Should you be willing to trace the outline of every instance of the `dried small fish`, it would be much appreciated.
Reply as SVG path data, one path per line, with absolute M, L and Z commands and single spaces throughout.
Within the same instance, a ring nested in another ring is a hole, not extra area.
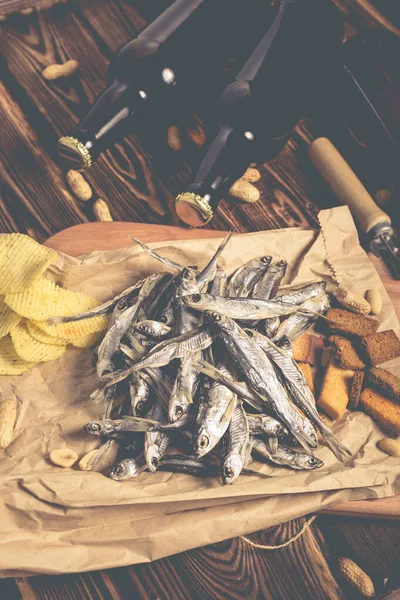
M 144 453 L 143 451 L 134 458 L 126 458 L 121 460 L 114 465 L 109 475 L 111 479 L 119 481 L 126 480 L 130 479 L 137 476 L 145 470 L 147 469 Z
M 338 460 L 342 461 L 344 455 L 351 455 L 351 453 L 336 437 L 331 430 L 321 419 L 316 407 L 315 399 L 305 380 L 303 373 L 292 356 L 288 353 L 283 353 L 278 351 L 273 343 L 267 338 L 258 333 L 246 330 L 246 333 L 251 336 L 273 362 L 276 366 L 280 373 L 278 375 L 284 387 L 288 390 L 293 401 L 302 411 L 307 416 L 310 421 L 320 432 L 323 438 Z
M 227 277 L 226 273 L 222 268 L 218 267 L 214 278 L 211 285 L 210 292 L 211 296 L 225 296 L 227 288 Z
M 135 324 L 134 329 L 138 331 L 144 335 L 160 340 L 164 339 L 169 336 L 172 331 L 170 327 L 161 322 L 150 320 L 145 320 Z
M 122 301 L 131 300 L 143 285 L 144 280 L 140 280 L 135 285 L 128 288 L 114 298 L 87 312 L 69 316 L 56 316 L 48 319 L 48 324 L 67 323 L 81 320 L 98 316 L 102 316 L 111 313 L 117 305 Z
M 304 312 L 300 311 L 289 316 L 279 327 L 274 338 L 278 343 L 283 337 L 287 337 L 289 340 L 293 341 L 301 335 L 316 321 L 317 315 Z M 312 310 L 312 311 L 323 314 L 327 311 L 330 305 L 329 298 L 325 293 L 318 296 L 307 300 L 298 307 L 301 309 Z
M 276 447 L 271 447 L 270 443 L 265 443 L 265 442 L 254 437 L 252 449 L 258 454 L 266 458 L 271 462 L 280 466 L 287 466 L 297 470 L 312 470 L 323 466 L 323 461 L 312 455 L 304 452 L 298 452 L 280 444 Z
M 276 299 L 268 301 L 254 299 L 242 298 L 212 297 L 211 294 L 196 294 L 191 296 L 186 296 L 183 300 L 188 307 L 204 312 L 207 311 L 215 311 L 233 319 L 242 320 L 257 320 L 279 316 L 287 315 L 297 311 L 298 307 L 294 304 L 287 302 L 282 302 Z
M 147 413 L 151 405 L 151 386 L 140 376 L 136 373 L 133 373 L 129 382 L 129 391 L 132 416 L 144 417 Z
M 240 401 L 235 409 L 226 434 L 225 433 L 224 442 L 223 460 L 221 465 L 222 473 L 222 480 L 224 485 L 235 483 L 243 468 L 247 466 L 250 458 L 251 448 L 250 432 L 246 414 Z
M 250 431 L 252 435 L 256 435 L 265 434 L 271 437 L 283 437 L 288 434 L 287 429 L 276 419 L 270 416 L 261 414 L 252 414 L 246 413 L 249 425 Z
M 265 256 L 256 258 L 250 261 L 238 269 L 231 277 L 228 286 L 227 295 L 231 297 L 246 297 L 263 274 L 268 268 L 271 262 L 272 258 L 271 256 Z
M 97 373 L 100 377 L 106 373 L 111 373 L 114 369 L 112 358 L 119 348 L 122 338 L 128 330 L 132 323 L 135 323 L 139 311 L 143 303 L 163 274 L 157 274 L 147 278 L 140 289 L 136 302 L 131 306 L 125 309 L 121 313 L 117 305 L 116 309 L 119 313 L 112 320 L 105 336 L 98 349 L 98 354 Z
M 193 397 L 197 389 L 199 377 L 198 376 L 198 372 L 193 366 L 193 359 L 190 355 L 181 360 L 181 362 L 171 393 L 169 401 L 168 414 L 169 420 L 172 422 L 182 418 L 182 416 L 188 412 L 193 401 Z
M 275 298 L 281 282 L 285 275 L 287 267 L 287 262 L 282 260 L 275 265 L 270 266 L 266 272 L 255 286 L 251 295 L 252 298 L 268 300 Z M 280 323 L 279 317 L 272 317 L 261 322 L 260 327 L 261 331 L 268 337 L 272 338 L 278 330 Z
M 211 386 L 209 393 L 202 401 L 199 405 L 196 424 L 196 428 L 193 434 L 193 449 L 196 456 L 202 457 L 215 447 L 226 431 L 228 427 L 235 409 L 237 399 L 235 394 L 225 386 L 215 381 Z M 226 373 L 229 377 L 229 371 L 222 365 L 220 365 L 221 372 Z
M 152 472 L 156 471 L 161 457 L 165 452 L 169 443 L 169 438 L 167 434 L 161 431 L 147 431 L 145 434 L 144 446 L 145 458 L 148 469 Z M 164 420 L 165 412 L 161 405 L 156 402 L 150 414 L 150 419 L 160 422 Z
M 231 319 L 218 313 L 205 313 L 208 319 L 216 329 L 237 367 L 242 373 L 250 388 L 258 394 L 269 407 L 288 428 L 291 433 L 307 450 L 316 444 L 305 430 L 302 421 L 293 409 L 287 394 L 277 377 L 270 361 L 265 354 L 245 332 Z
M 318 297 L 325 293 L 326 287 L 326 282 L 322 281 L 309 284 L 297 289 L 275 297 L 275 301 L 288 303 L 298 305 L 302 305 L 304 309 L 304 302 L 312 298 Z
M 160 343 L 154 348 L 143 358 L 130 367 L 104 376 L 103 378 L 107 380 L 106 388 L 125 379 L 134 372 L 143 369 L 165 366 L 175 358 L 183 358 L 199 351 L 207 347 L 212 344 L 213 338 L 207 330 L 200 329 Z
M 183 473 L 196 476 L 211 477 L 218 475 L 220 471 L 220 466 L 202 460 L 195 456 L 179 454 L 169 455 L 161 459 L 158 469 L 179 473 Z
M 277 264 L 270 266 L 255 285 L 251 296 L 252 298 L 268 300 L 275 297 L 278 291 L 280 285 L 285 275 L 288 263 L 286 261 L 281 260 Z

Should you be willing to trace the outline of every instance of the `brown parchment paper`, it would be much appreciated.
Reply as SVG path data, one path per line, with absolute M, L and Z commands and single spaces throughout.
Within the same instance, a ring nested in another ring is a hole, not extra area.
M 161 472 L 145 474 L 129 482 L 114 482 L 101 473 L 57 468 L 49 463 L 48 454 L 53 449 L 67 445 L 81 455 L 96 446 L 96 440 L 82 432 L 82 426 L 97 415 L 98 409 L 87 398 L 96 385 L 93 351 L 70 348 L 60 360 L 44 364 L 19 377 L 0 379 L 0 390 L 3 398 L 14 392 L 20 404 L 13 443 L 0 455 L 0 573 L 2 577 L 43 573 L 65 573 L 106 568 L 147 561 L 270 526 L 344 501 L 385 497 L 400 492 L 400 460 L 384 455 L 375 445 L 384 435 L 366 414 L 359 412 L 348 413 L 333 429 L 354 454 L 346 463 L 338 463 L 326 447 L 322 446 L 315 452 L 325 463 L 318 471 L 297 472 L 253 462 L 254 474 L 244 475 L 233 486 L 222 486 L 216 478 L 197 479 L 186 475 Z M 384 296 L 381 329 L 392 328 L 399 332 L 399 325 L 392 306 L 373 266 L 359 244 L 356 231 L 348 209 L 342 207 L 320 212 L 321 230 L 295 228 L 235 236 L 226 248 L 225 259 L 230 272 L 246 261 L 261 254 L 272 254 L 275 259 L 285 258 L 290 264 L 284 284 L 291 287 L 323 278 L 333 285 L 335 279 L 361 293 L 372 287 L 378 287 Z M 76 259 L 63 255 L 48 274 L 67 288 L 86 292 L 101 300 L 108 299 L 138 279 L 160 269 L 161 265 L 137 248 L 131 246 L 118 251 L 98 252 Z M 203 265 L 220 241 L 202 240 L 154 244 L 163 254 L 187 264 Z M 393 360 L 390 369 L 400 375 L 400 364 Z

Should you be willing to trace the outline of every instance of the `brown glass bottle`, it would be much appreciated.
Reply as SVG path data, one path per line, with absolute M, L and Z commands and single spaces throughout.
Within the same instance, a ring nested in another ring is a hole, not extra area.
M 273 7 L 273 18 L 272 23 L 233 81 L 224 89 L 217 106 L 216 133 L 207 150 L 202 162 L 186 192 L 177 197 L 176 210 L 180 218 L 190 225 L 199 226 L 206 224 L 211 218 L 220 201 L 234 183 L 245 171 L 251 162 L 263 162 L 276 156 L 283 148 L 303 111 L 314 80 L 318 77 L 318 69 L 322 68 L 324 56 L 337 48 L 343 37 L 343 19 L 341 13 L 327 0 L 279 0 Z
M 88 167 L 105 150 L 132 131 L 155 126 L 155 119 L 159 113 L 177 112 L 179 106 L 185 106 L 191 95 L 212 97 L 212 90 L 216 90 L 214 102 L 226 84 L 223 67 L 232 52 L 246 54 L 252 46 L 253 34 L 258 35 L 269 11 L 267 0 L 177 0 L 137 36 L 122 47 L 108 67 L 108 86 L 98 98 L 78 126 L 59 140 L 58 152 L 71 168 L 82 170 Z M 251 35 L 241 35 L 246 27 L 255 28 Z
M 399 167 L 400 163 L 400 39 L 395 33 L 382 29 L 370 29 L 351 37 L 342 47 L 343 68 L 339 81 L 342 91 L 341 113 L 353 138 L 362 146 L 369 148 L 376 161 L 377 168 L 381 168 L 397 189 L 400 185 Z

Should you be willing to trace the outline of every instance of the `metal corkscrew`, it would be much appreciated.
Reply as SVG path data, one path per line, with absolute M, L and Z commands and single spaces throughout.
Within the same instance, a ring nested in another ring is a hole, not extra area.
M 390 217 L 379 208 L 354 172 L 332 143 L 326 138 L 318 138 L 309 145 L 309 155 L 314 165 L 343 204 L 348 206 L 361 232 L 367 237 L 370 248 L 374 255 L 385 261 L 395 279 L 400 279 L 400 252 L 399 247 L 400 243 L 391 225 Z

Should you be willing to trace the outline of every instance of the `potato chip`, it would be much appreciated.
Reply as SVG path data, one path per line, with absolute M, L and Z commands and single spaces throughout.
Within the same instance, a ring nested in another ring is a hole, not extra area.
M 1 338 L 8 334 L 13 327 L 18 324 L 22 317 L 13 311 L 5 304 L 4 300 L 4 296 L 0 296 L 0 338 Z
M 48 344 L 52 344 L 60 346 L 64 346 L 68 344 L 69 340 L 64 338 L 60 338 L 51 336 L 40 328 L 34 321 L 27 320 L 26 323 L 29 332 L 32 337 L 36 340 L 43 343 Z
M 31 336 L 27 327 L 26 322 L 22 321 L 12 329 L 10 334 L 15 349 L 20 358 L 28 362 L 44 362 L 57 359 L 65 352 L 66 347 L 43 343 L 36 340 Z
M 98 342 L 101 336 L 101 332 L 96 332 L 94 333 L 85 335 L 75 339 L 73 339 L 71 343 L 76 347 L 79 348 L 89 348 L 93 346 L 96 342 Z
M 9 294 L 5 295 L 5 303 L 16 312 L 25 318 L 38 321 L 46 320 L 51 317 L 56 316 L 67 316 L 80 313 L 98 306 L 100 303 L 96 300 L 79 292 L 75 292 L 61 288 L 52 281 L 42 277 L 29 288 L 22 292 Z
M 0 340 L 0 375 L 18 375 L 23 373 L 37 364 L 33 362 L 27 362 L 20 358 L 16 352 L 10 336 L 6 336 Z
M 51 264 L 57 261 L 58 255 L 56 252 L 41 245 L 27 235 L 15 233 L 13 234 L 0 234 L 0 294 L 14 293 L 22 291 L 36 282 L 43 274 Z

